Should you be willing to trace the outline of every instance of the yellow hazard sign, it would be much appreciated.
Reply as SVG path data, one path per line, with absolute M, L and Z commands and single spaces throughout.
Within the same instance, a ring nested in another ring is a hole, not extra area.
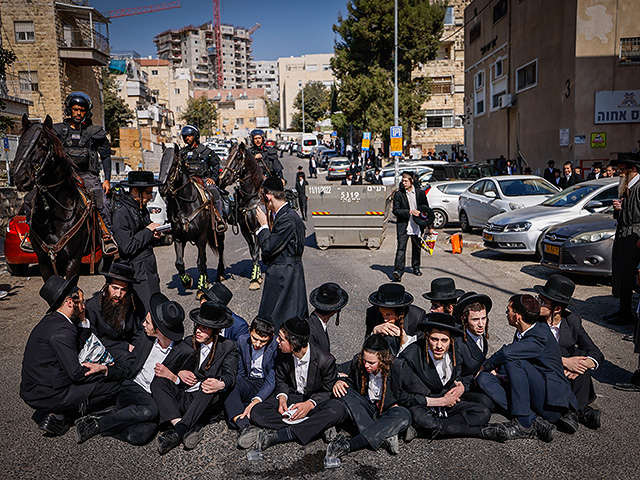
M 591 133 L 591 140 L 590 144 L 591 148 L 605 148 L 606 146 L 606 133 L 604 132 L 600 132 L 598 133 Z

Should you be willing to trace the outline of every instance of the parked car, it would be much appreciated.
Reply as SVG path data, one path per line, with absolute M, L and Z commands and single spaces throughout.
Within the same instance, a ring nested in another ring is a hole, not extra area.
M 325 150 L 329 150 L 327 149 L 329 148 L 323 145 L 317 145 L 312 148 L 310 154 L 316 161 L 319 166 L 321 156 L 320 158 L 321 153 Z
M 502 213 L 537 205 L 557 193 L 559 189 L 541 177 L 530 175 L 516 175 L 506 176 L 489 177 L 476 181 L 464 192 L 460 195 L 459 206 L 459 218 L 462 230 L 469 233 L 473 228 L 483 228 L 491 217 Z
M 350 163 L 348 159 L 344 157 L 339 157 L 331 160 L 329 163 L 327 170 L 327 180 L 341 179 L 346 178 L 346 173 L 349 169 Z
M 332 159 L 340 156 L 338 152 L 334 150 L 328 149 L 324 149 L 319 153 L 320 157 L 320 161 L 318 162 L 319 168 L 327 168 L 327 167 L 329 163 Z
M 595 213 L 564 222 L 551 227 L 546 232 L 543 238 L 541 246 L 542 257 L 540 264 L 565 272 L 571 272 L 601 276 L 611 276 L 612 266 L 612 251 L 616 227 L 616 221 L 613 217 L 613 207 L 609 207 L 601 213 Z
M 451 163 L 443 161 L 439 164 L 429 165 L 433 167 L 433 172 L 430 176 L 425 175 L 424 178 L 420 178 L 421 182 L 451 180 L 474 180 L 486 177 L 500 175 L 499 169 L 491 164 L 470 162 L 468 163 L 457 162 Z
M 212 149 L 220 159 L 222 163 L 226 162 L 227 159 L 229 154 L 229 149 L 223 146 L 216 146 L 218 147 L 213 147 Z
M 544 234 L 550 227 L 569 220 L 599 212 L 612 205 L 613 200 L 618 198 L 617 188 L 619 179 L 615 178 L 603 178 L 577 184 L 558 193 L 536 206 L 516 210 L 498 215 L 490 219 L 483 231 L 484 246 L 490 249 L 505 253 L 528 254 L 536 254 L 541 256 L 541 244 Z
M 471 181 L 443 181 L 441 182 L 432 182 L 426 186 L 425 191 L 430 208 L 433 210 L 435 216 L 433 228 L 442 228 L 448 223 L 458 223 L 458 204 L 460 194 L 466 190 L 473 182 Z
M 29 231 L 29 227 L 24 214 L 18 214 L 10 219 L 7 227 L 4 245 L 4 254 L 6 261 L 8 272 L 12 275 L 26 275 L 30 265 L 38 263 L 37 254 L 24 252 L 20 247 L 22 241 Z M 102 251 L 98 243 L 95 254 L 96 265 L 102 260 Z M 91 260 L 90 255 L 87 255 L 82 258 L 82 264 L 90 264 Z
M 413 169 L 413 167 L 429 167 L 432 169 L 437 165 L 443 165 L 449 163 L 445 161 L 426 161 L 418 160 L 416 161 L 406 161 L 398 162 L 398 167 L 399 173 L 408 169 Z M 365 171 L 363 177 L 366 182 L 371 182 L 375 173 L 375 168 L 370 168 Z M 395 169 L 393 162 L 384 168 L 388 168 Z M 426 172 L 421 175 L 428 175 L 430 179 L 430 172 Z M 427 183 L 428 179 L 424 180 L 421 180 L 421 183 Z
M 267 139 L 266 141 L 265 139 L 265 146 L 268 147 L 274 147 L 274 149 L 277 145 L 277 143 L 275 140 L 271 139 Z
M 298 150 L 298 157 L 309 157 L 311 153 L 311 149 L 319 144 L 315 135 L 316 134 L 308 133 L 310 134 L 304 133 L 302 137 L 302 142 L 301 149 Z
M 411 172 L 414 176 L 419 177 L 424 174 L 432 171 L 431 167 L 421 166 L 406 166 L 398 169 L 399 174 L 405 171 Z M 380 172 L 381 178 L 382 176 L 383 185 L 393 185 L 395 177 L 395 169 L 392 165 L 391 167 L 386 167 L 381 169 Z M 371 182 L 372 177 L 367 181 Z

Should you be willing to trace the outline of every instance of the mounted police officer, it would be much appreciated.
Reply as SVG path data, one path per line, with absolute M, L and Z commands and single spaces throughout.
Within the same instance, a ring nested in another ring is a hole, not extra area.
M 263 171 L 264 177 L 273 176 L 283 178 L 283 167 L 278 157 L 277 150 L 272 147 L 267 147 L 265 144 L 265 135 L 263 130 L 255 129 L 250 133 L 251 145 L 248 150 L 258 161 Z
M 110 192 L 111 162 L 111 148 L 104 127 L 92 123 L 92 100 L 86 93 L 78 91 L 69 94 L 65 101 L 64 120 L 60 123 L 54 124 L 52 128 L 63 144 L 64 150 L 76 166 L 78 175 L 82 180 L 85 188 L 92 196 L 103 222 L 102 228 L 103 252 L 107 255 L 114 255 L 117 251 L 117 247 L 113 239 L 111 216 L 109 205 L 106 195 Z M 100 182 L 99 161 L 98 157 L 102 160 L 102 164 L 105 181 Z M 23 250 L 33 251 L 29 242 L 26 238 L 22 245 Z M 32 208 L 30 200 L 24 199 L 28 214 Z
M 198 128 L 193 125 L 185 125 L 181 131 L 181 135 L 187 146 L 180 151 L 180 155 L 184 159 L 190 175 L 201 178 L 210 194 L 215 204 L 215 217 L 216 231 L 223 232 L 227 229 L 226 224 L 222 216 L 222 200 L 217 185 L 219 177 L 220 167 L 220 159 L 215 152 L 206 146 L 200 143 L 200 133 Z

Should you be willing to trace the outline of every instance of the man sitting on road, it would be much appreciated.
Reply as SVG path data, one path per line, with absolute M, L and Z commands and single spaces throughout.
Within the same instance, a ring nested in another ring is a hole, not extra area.
M 213 302 L 221 308 L 227 308 L 233 296 L 231 290 L 221 283 L 216 283 L 204 292 L 200 299 L 200 305 L 208 301 Z M 232 312 L 233 324 L 227 328 L 223 328 L 219 334 L 236 342 L 243 335 L 248 334 L 249 328 L 247 321 L 238 315 Z
M 431 301 L 430 312 L 434 312 L 452 314 L 457 301 L 464 294 L 464 290 L 458 289 L 455 288 L 455 282 L 452 278 L 445 277 L 432 280 L 431 285 L 431 291 L 422 295 L 426 299 Z
M 335 283 L 330 282 L 322 285 L 312 291 L 309 297 L 310 304 L 316 308 L 306 319 L 310 327 L 310 343 L 318 345 L 328 352 L 330 352 L 330 341 L 328 333 L 328 323 L 335 314 L 336 318 L 335 323 L 338 327 L 340 320 L 340 312 L 346 305 L 349 299 L 347 292 Z

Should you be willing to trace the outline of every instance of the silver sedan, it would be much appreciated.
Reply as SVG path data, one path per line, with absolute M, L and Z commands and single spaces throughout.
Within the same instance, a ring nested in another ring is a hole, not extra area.
M 460 194 L 468 188 L 474 181 L 439 181 L 430 183 L 426 186 L 425 191 L 430 208 L 434 211 L 435 218 L 433 223 L 434 228 L 442 228 L 448 223 L 458 223 L 458 202 Z

